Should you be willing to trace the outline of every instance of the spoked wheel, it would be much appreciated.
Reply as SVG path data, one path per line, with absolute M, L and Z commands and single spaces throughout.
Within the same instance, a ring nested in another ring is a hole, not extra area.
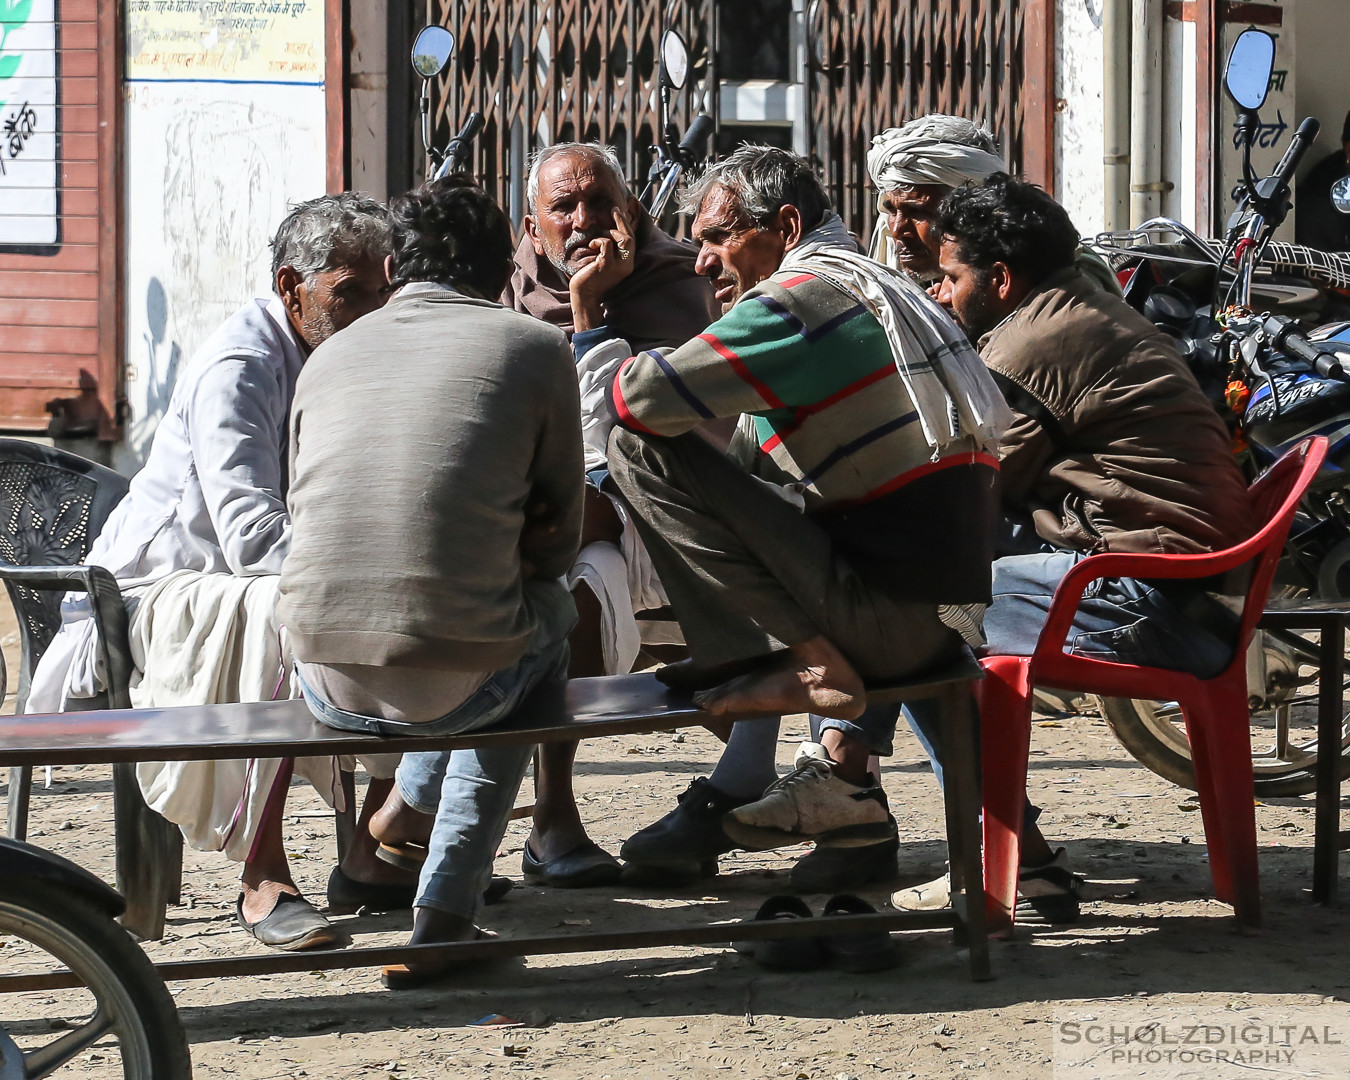
M 1317 634 L 1304 635 L 1283 631 L 1259 631 L 1265 663 L 1265 690 L 1252 693 L 1250 722 L 1256 797 L 1284 797 L 1308 794 L 1315 790 L 1315 766 L 1322 749 L 1317 742 Z M 1130 754 L 1150 770 L 1177 785 L 1196 790 L 1194 767 L 1181 711 L 1176 703 L 1103 697 L 1100 707 L 1114 734 Z M 1340 743 L 1332 750 L 1341 757 L 1341 777 L 1350 775 L 1350 682 L 1342 690 L 1343 701 Z
M 188 1080 L 191 1075 L 190 1055 L 174 1002 L 153 966 L 131 937 L 111 917 L 81 896 L 40 880 L 0 880 L 0 950 L 7 975 L 29 970 L 49 970 L 51 956 L 65 964 L 82 982 L 85 989 L 14 995 L 6 1003 L 4 1024 L 0 1025 L 0 1080 L 26 1080 L 78 1072 L 81 1077 L 120 1078 L 124 1080 Z

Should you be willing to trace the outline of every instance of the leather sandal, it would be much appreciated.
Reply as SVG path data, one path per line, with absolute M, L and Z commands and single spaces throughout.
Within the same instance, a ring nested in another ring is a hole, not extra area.
M 899 961 L 899 952 L 890 934 L 884 929 L 860 934 L 840 935 L 821 935 L 820 944 L 837 969 L 856 974 L 875 972 L 895 967 Z M 862 899 L 849 893 L 830 897 L 822 911 L 822 917 L 875 914 L 878 910 Z
M 240 892 L 236 904 L 236 920 L 240 926 L 258 941 L 271 947 L 287 951 L 299 951 L 336 945 L 343 937 L 308 900 L 301 896 L 284 892 L 279 894 L 271 912 L 261 920 L 250 922 L 243 915 L 244 894 Z
M 753 958 L 760 966 L 773 969 L 805 971 L 823 968 L 829 959 L 817 937 L 798 937 L 781 939 L 732 941 L 734 951 Z M 787 919 L 812 919 L 812 911 L 798 896 L 779 895 L 767 898 L 750 922 L 760 922 Z
M 539 860 L 532 851 L 527 840 L 522 849 L 522 875 L 527 883 L 563 888 L 580 888 L 617 884 L 622 870 L 618 861 L 592 841 L 587 840 L 562 856 L 546 862 Z
M 399 844 L 391 844 L 379 843 L 376 852 L 376 857 L 391 865 L 414 874 L 419 873 L 429 854 L 426 845 L 413 843 Z
M 381 982 L 384 987 L 391 990 L 403 990 L 416 988 L 433 983 L 465 969 L 469 965 L 465 961 L 441 959 L 412 965 L 402 964 L 385 966 L 381 970 Z M 476 927 L 473 941 L 497 936 L 492 933 Z

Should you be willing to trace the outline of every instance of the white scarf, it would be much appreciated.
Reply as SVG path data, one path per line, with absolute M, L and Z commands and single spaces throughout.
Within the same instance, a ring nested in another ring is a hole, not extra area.
M 907 276 L 859 253 L 854 241 L 837 215 L 831 214 L 784 258 L 781 269 L 811 272 L 861 301 L 884 328 L 899 374 L 918 412 L 920 423 L 935 460 L 960 440 L 975 439 L 983 450 L 996 455 L 1002 435 L 1014 417 L 978 354 L 944 309 Z

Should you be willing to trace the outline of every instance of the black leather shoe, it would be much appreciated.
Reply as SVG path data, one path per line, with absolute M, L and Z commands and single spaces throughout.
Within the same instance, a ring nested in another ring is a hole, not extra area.
M 411 908 L 415 897 L 416 880 L 405 883 L 375 883 L 361 882 L 346 875 L 338 865 L 331 872 L 327 887 L 328 913 L 339 915 L 353 914 L 364 908 L 371 912 L 387 912 Z
M 628 865 L 624 870 L 623 881 L 642 882 L 661 880 L 664 884 L 685 876 L 689 880 L 715 874 L 717 857 L 740 846 L 723 831 L 722 818 L 729 811 L 753 801 L 724 794 L 706 778 L 698 777 L 678 798 L 678 806 L 665 816 L 628 838 L 621 848 L 620 856 Z
M 620 880 L 621 870 L 618 861 L 593 842 L 588 840 L 565 854 L 547 862 L 539 860 L 532 851 L 527 840 L 522 850 L 522 874 L 526 883 L 564 888 L 582 888 L 615 884 Z
M 271 947 L 287 951 L 297 951 L 331 946 L 342 940 L 342 936 L 309 901 L 298 895 L 290 893 L 280 893 L 271 912 L 261 920 L 251 923 L 245 919 L 242 909 L 244 896 L 241 891 L 236 904 L 236 919 L 239 925 L 258 941 Z
M 793 889 L 802 892 L 832 893 L 857 888 L 869 884 L 890 881 L 898 876 L 897 856 L 899 844 L 897 834 L 878 844 L 861 847 L 832 847 L 818 844 L 813 850 L 797 860 L 790 872 L 790 881 Z

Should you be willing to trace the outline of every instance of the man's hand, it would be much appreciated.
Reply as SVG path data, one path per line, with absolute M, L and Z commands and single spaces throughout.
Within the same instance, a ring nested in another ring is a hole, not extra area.
M 596 258 L 581 268 L 570 280 L 570 291 L 575 331 L 585 331 L 604 325 L 605 318 L 602 301 L 609 292 L 632 273 L 636 262 L 636 239 L 629 215 L 624 208 L 615 208 L 615 226 L 608 234 L 590 242 L 590 249 L 596 253 Z

